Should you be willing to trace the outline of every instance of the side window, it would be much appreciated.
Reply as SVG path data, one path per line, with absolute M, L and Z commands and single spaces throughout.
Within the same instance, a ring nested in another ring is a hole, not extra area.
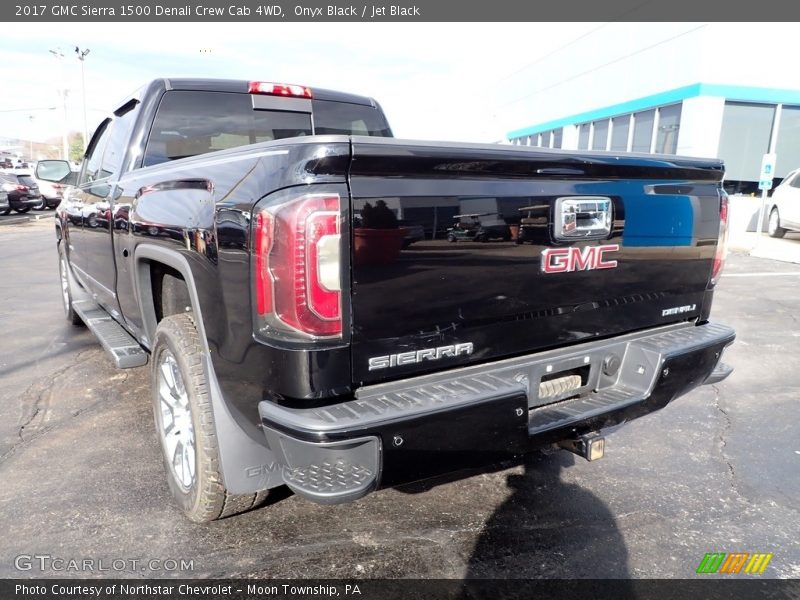
M 800 171 L 795 173 L 792 179 L 789 184 L 792 187 L 796 188 L 800 188 Z
M 102 157 L 110 135 L 112 122 L 108 118 L 100 127 L 102 131 L 98 130 L 99 137 L 94 145 L 84 159 L 84 166 L 81 172 L 79 183 L 82 186 L 101 178 L 100 174 Z
M 137 101 L 130 101 L 115 112 L 116 117 L 111 126 L 111 132 L 104 150 L 98 179 L 110 177 L 119 177 L 125 155 L 138 112 L 135 108 Z

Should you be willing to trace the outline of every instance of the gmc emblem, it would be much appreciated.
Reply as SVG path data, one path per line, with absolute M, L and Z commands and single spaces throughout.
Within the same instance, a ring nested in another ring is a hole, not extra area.
M 560 248 L 553 248 L 545 249 L 541 254 L 541 272 L 546 273 L 559 273 L 600 269 L 608 269 L 617 267 L 617 261 L 604 259 L 604 255 L 609 252 L 615 252 L 619 250 L 619 245 L 613 244 L 612 245 Z

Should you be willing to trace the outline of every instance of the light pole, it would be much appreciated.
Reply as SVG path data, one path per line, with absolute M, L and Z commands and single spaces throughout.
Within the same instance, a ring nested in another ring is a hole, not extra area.
M 83 137 L 84 151 L 88 145 L 87 105 L 85 77 L 85 58 L 91 52 L 88 48 L 81 50 L 77 45 L 74 50 L 81 64 L 82 97 L 83 99 Z
M 30 135 L 29 142 L 29 160 L 31 163 L 34 159 L 33 152 L 33 135 L 29 134 Z M 34 115 L 30 115 L 28 116 L 31 126 L 31 133 L 33 129 L 33 127 Z
M 63 66 L 63 61 L 64 55 L 58 47 L 56 50 L 48 50 L 58 60 L 61 82 L 61 89 L 63 112 L 62 146 L 62 152 L 64 160 L 69 160 L 68 137 L 67 108 L 67 92 Z

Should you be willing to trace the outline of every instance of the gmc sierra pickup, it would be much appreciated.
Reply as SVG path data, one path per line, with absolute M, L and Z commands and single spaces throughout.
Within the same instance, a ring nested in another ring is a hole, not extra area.
M 659 409 L 697 386 L 720 381 L 732 371 L 719 360 L 734 331 L 708 320 L 725 253 L 727 206 L 720 161 L 667 156 L 558 151 L 498 145 L 463 145 L 395 140 L 380 107 L 369 98 L 294 85 L 226 80 L 161 79 L 151 82 L 119 106 L 91 137 L 77 185 L 68 189 L 55 220 L 61 288 L 67 320 L 90 328 L 120 369 L 151 364 L 154 417 L 171 492 L 190 520 L 209 521 L 253 508 L 277 485 L 322 504 L 352 501 L 376 489 L 518 457 L 544 445 L 558 445 L 592 460 L 604 454 L 603 430 Z M 493 240 L 448 242 L 455 216 L 486 215 L 510 232 Z M 43 160 L 37 168 L 55 182 L 68 175 L 69 165 Z M 409 246 L 404 224 L 415 224 L 423 238 Z M 520 225 L 528 244 L 516 244 Z

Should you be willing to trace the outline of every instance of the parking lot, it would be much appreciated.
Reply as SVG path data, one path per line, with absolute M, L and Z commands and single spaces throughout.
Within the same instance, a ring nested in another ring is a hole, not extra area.
M 606 459 L 591 464 L 564 452 L 533 457 L 526 464 L 375 493 L 353 504 L 321 507 L 281 491 L 262 509 L 209 525 L 191 524 L 173 507 L 165 481 L 153 425 L 147 367 L 117 372 L 87 330 L 68 326 L 61 309 L 51 212 L 39 220 L 17 225 L 0 224 L 0 382 L 0 577 L 65 575 L 52 569 L 19 571 L 17 556 L 38 554 L 67 559 L 161 561 L 127 568 L 120 574 L 132 576 L 390 577 L 689 578 L 707 552 L 762 552 L 775 554 L 763 577 L 800 577 L 800 553 L 795 536 L 800 529 L 800 359 L 800 265 L 732 253 L 715 299 L 713 319 L 734 326 L 739 337 L 724 359 L 737 369 L 728 381 L 696 390 L 659 412 L 632 423 L 607 437 Z M 167 568 L 182 559 L 192 562 L 185 570 Z

